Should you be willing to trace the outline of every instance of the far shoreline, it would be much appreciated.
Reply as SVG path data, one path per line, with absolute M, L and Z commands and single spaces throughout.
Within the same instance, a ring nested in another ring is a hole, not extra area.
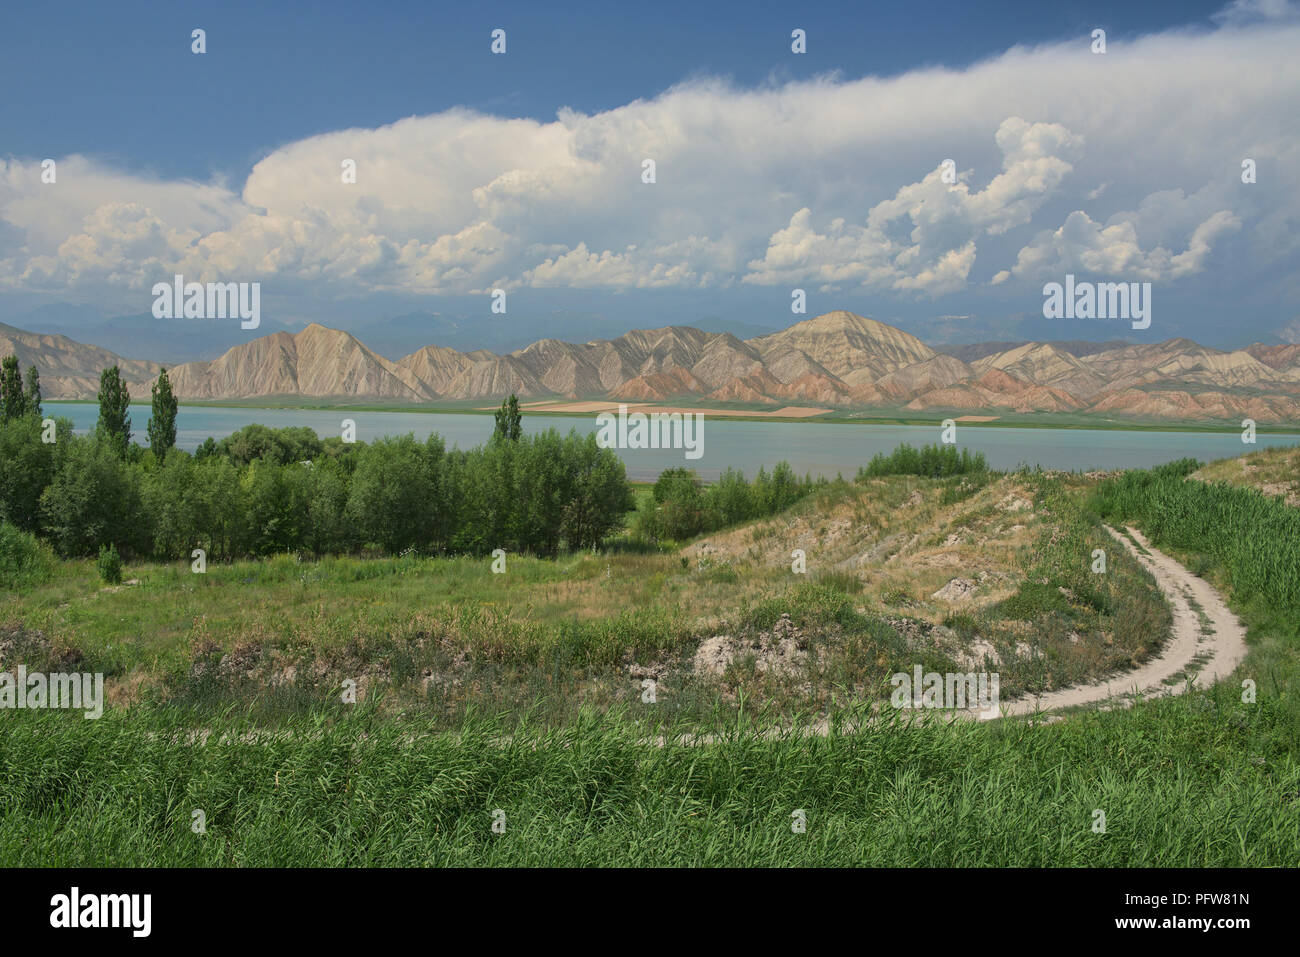
M 1083 417 L 1067 417 L 1062 420 L 1002 416 L 993 421 L 962 420 L 964 416 L 982 416 L 986 413 L 966 410 L 940 410 L 927 417 L 888 415 L 853 415 L 847 412 L 824 415 L 787 416 L 755 414 L 753 410 L 645 403 L 636 400 L 626 403 L 631 411 L 687 411 L 716 416 L 720 421 L 846 425 L 938 426 L 945 418 L 953 418 L 964 428 L 1033 429 L 1061 430 L 1233 434 L 1242 432 L 1240 425 L 1178 421 L 1169 423 L 1129 422 L 1114 420 L 1090 421 Z M 317 404 L 278 402 L 180 400 L 180 407 L 255 410 L 368 412 L 491 416 L 495 409 L 461 406 L 443 407 L 406 404 L 399 405 Z M 524 418 L 555 418 L 592 419 L 595 412 L 531 411 L 523 408 Z M 1256 434 L 1289 435 L 1300 437 L 1300 426 L 1256 425 Z M 95 399 L 50 399 L 42 400 L 45 405 L 75 404 L 95 404 Z M 132 405 L 149 406 L 149 400 L 132 398 Z M 617 406 L 617 400 L 598 400 Z

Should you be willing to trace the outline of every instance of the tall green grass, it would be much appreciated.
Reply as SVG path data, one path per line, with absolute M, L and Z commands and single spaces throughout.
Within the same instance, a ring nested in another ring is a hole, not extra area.
M 1216 690 L 1046 726 L 957 724 L 910 727 L 892 710 L 865 731 L 815 736 L 771 732 L 743 718 L 712 743 L 686 743 L 661 727 L 666 740 L 616 713 L 591 713 L 562 728 L 506 727 L 493 717 L 470 718 L 457 732 L 426 734 L 419 725 L 359 712 L 350 717 L 305 716 L 271 733 L 231 715 L 204 742 L 165 709 L 89 721 L 63 714 L 12 712 L 0 724 L 0 865 L 235 866 L 331 865 L 912 866 L 1267 866 L 1295 864 L 1300 768 L 1279 734 L 1275 705 L 1245 708 L 1222 686 Z M 1106 834 L 1092 832 L 1095 809 L 1106 812 Z M 806 833 L 790 829 L 795 810 L 806 812 Z M 206 834 L 191 831 L 194 810 L 204 811 Z M 505 812 L 504 834 L 490 827 L 497 809 Z
M 1300 747 L 1300 510 L 1253 489 L 1221 483 L 1206 483 L 1186 478 L 1199 464 L 1188 458 L 1153 470 L 1128 472 L 1099 484 L 1089 501 L 1092 507 L 1112 524 L 1133 523 L 1142 529 L 1156 545 L 1172 552 L 1190 568 L 1226 591 L 1229 603 L 1247 625 L 1250 650 L 1239 674 L 1255 683 L 1260 699 L 1280 699 L 1289 715 L 1292 748 Z
M 1208 556 L 1221 566 L 1235 597 L 1243 603 L 1259 596 L 1276 611 L 1290 615 L 1300 629 L 1300 510 L 1253 489 L 1219 483 L 1210 484 L 1183 479 L 1200 464 L 1188 459 L 1148 471 L 1130 471 L 1101 483 L 1093 495 L 1092 505 L 1110 521 L 1135 521 L 1157 545 L 1162 543 Z

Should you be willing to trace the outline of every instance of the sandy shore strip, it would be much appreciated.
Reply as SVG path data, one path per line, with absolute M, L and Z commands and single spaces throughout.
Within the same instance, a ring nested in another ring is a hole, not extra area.
M 543 400 L 520 404 L 521 410 L 537 413 L 559 412 L 582 413 L 618 412 L 621 403 L 629 412 L 656 413 L 701 413 L 709 416 L 728 417 L 776 418 L 805 418 L 832 413 L 832 408 L 790 406 L 775 410 L 744 410 L 662 405 L 640 402 L 624 402 L 600 400 L 590 401 L 557 401 Z M 498 407 L 482 407 L 479 411 L 491 411 Z

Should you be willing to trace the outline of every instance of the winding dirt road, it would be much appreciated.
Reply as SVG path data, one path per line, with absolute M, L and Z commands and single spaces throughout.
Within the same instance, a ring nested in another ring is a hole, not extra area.
M 1202 687 L 1229 676 L 1246 656 L 1245 628 L 1216 590 L 1179 563 L 1152 546 L 1136 528 L 1127 528 L 1128 537 L 1107 526 L 1107 530 L 1150 572 L 1172 608 L 1172 634 L 1158 654 L 1137 668 L 1094 683 L 1070 687 L 1035 697 L 1030 695 L 1002 705 L 1000 714 L 987 717 L 1022 715 L 1100 703 L 1127 706 L 1137 699 L 1180 693 L 1186 689 L 1188 677 Z

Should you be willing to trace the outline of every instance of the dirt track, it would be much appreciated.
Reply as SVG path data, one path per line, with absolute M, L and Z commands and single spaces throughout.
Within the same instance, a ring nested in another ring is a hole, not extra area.
M 1211 684 L 1231 674 L 1246 655 L 1245 628 L 1213 588 L 1176 561 L 1153 547 L 1137 529 L 1127 528 L 1131 540 L 1108 526 L 1107 530 L 1152 574 L 1171 607 L 1173 615 L 1172 634 L 1159 654 L 1136 669 L 1118 674 L 1099 682 L 1067 688 L 1035 697 L 1027 696 L 1002 705 L 1001 716 L 1029 714 L 1103 702 L 1126 706 L 1136 698 L 1149 698 L 1184 692 L 1189 676 L 1200 686 Z M 1192 601 L 1207 618 L 1203 622 Z

